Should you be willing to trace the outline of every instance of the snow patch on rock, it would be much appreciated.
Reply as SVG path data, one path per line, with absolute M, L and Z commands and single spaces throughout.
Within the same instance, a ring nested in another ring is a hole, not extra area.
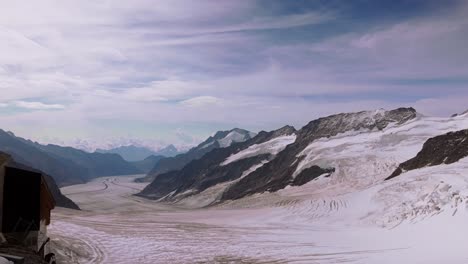
M 281 136 L 260 144 L 255 144 L 246 149 L 239 152 L 228 157 L 221 165 L 224 166 L 233 162 L 247 158 L 265 154 L 275 155 L 282 151 L 288 145 L 292 143 L 296 140 L 296 136 L 294 133 L 293 135 Z
M 218 141 L 219 144 L 221 148 L 224 148 L 234 144 L 232 143 L 243 142 L 247 139 L 248 135 L 240 133 L 236 131 L 232 131 L 225 137 L 219 140 Z

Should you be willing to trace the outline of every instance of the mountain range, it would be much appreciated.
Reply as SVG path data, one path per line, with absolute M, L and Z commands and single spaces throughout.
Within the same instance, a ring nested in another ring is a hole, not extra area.
M 147 198 L 171 202 L 188 204 L 199 207 L 251 197 L 261 194 L 272 193 L 303 185 L 317 186 L 317 192 L 325 186 L 334 186 L 333 192 L 341 194 L 363 189 L 375 184 L 384 183 L 403 176 L 408 171 L 441 164 L 455 163 L 468 156 L 467 145 L 468 114 L 463 114 L 447 118 L 434 118 L 424 116 L 412 108 L 400 108 L 388 111 L 381 109 L 377 110 L 338 114 L 313 120 L 299 130 L 288 126 L 269 132 L 262 131 L 250 139 L 227 147 L 214 149 L 198 159 L 194 159 L 181 169 L 160 173 L 139 195 Z
M 61 200 L 58 189 L 53 187 L 57 185 L 62 186 L 84 183 L 94 178 L 103 176 L 135 174 L 143 173 L 135 165 L 126 161 L 117 154 L 90 153 L 69 147 L 65 147 L 54 145 L 42 145 L 38 143 L 15 136 L 13 133 L 0 130 L 0 151 L 9 155 L 15 162 L 39 171 L 48 176 L 49 184 L 53 190 L 57 189 L 54 193 L 57 200 Z
M 157 151 L 154 151 L 149 148 L 131 145 L 119 147 L 107 150 L 101 149 L 97 149 L 96 152 L 101 153 L 111 153 L 118 154 L 124 159 L 131 162 L 138 161 L 142 161 L 150 156 L 155 156 L 172 157 L 182 153 L 175 146 L 171 144 Z

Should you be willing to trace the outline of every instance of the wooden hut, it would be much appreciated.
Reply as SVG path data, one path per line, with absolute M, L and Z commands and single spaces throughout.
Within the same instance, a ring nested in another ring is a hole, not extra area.
M 0 154 L 0 231 L 9 244 L 16 244 L 24 246 L 36 251 L 40 251 L 41 255 L 48 252 L 47 248 L 43 246 L 47 243 L 47 227 L 50 223 L 51 217 L 51 211 L 55 206 L 55 202 L 42 173 L 30 169 L 25 166 L 11 162 L 10 158 Z

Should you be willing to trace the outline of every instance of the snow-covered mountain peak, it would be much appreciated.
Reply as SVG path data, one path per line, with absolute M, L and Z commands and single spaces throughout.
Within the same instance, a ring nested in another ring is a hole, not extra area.
M 231 130 L 227 135 L 220 139 L 218 139 L 218 144 L 219 142 L 220 147 L 227 147 L 231 145 L 232 143 L 243 142 L 247 140 L 248 139 L 250 139 L 252 134 L 255 135 L 254 133 L 244 130 L 236 128 L 232 130 Z
M 243 142 L 255 136 L 256 134 L 252 132 L 243 129 L 237 128 L 233 128 L 235 129 L 224 131 L 219 131 L 197 146 L 196 149 L 203 149 L 211 146 L 215 144 L 219 147 L 224 148 L 229 146 L 235 143 Z

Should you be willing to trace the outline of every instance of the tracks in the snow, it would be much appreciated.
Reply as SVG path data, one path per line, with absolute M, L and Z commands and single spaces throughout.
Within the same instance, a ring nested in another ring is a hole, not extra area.
M 64 193 L 64 195 L 75 195 L 79 194 L 90 193 L 101 192 L 107 190 L 109 187 L 108 183 L 107 185 L 107 180 L 106 180 L 101 183 L 105 186 L 104 187 L 96 190 L 92 190 L 82 191 L 70 193 Z
M 274 204 L 274 207 L 284 208 L 294 215 L 300 215 L 309 218 L 314 219 L 319 218 L 326 217 L 330 215 L 343 209 L 348 208 L 348 204 L 347 200 L 334 198 L 334 199 L 303 200 L 295 199 L 286 199 L 278 202 Z

